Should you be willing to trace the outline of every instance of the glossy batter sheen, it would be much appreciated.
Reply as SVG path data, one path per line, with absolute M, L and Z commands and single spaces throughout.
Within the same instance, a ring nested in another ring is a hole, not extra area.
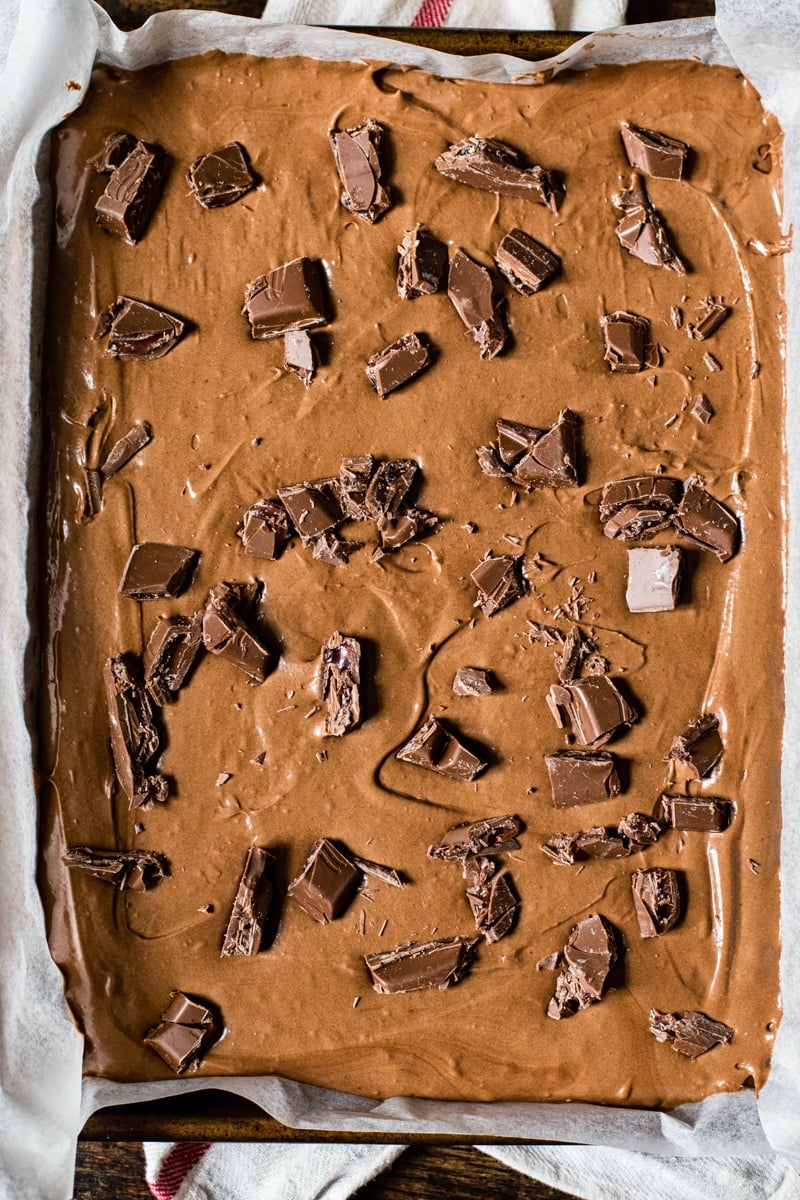
M 665 1107 L 765 1080 L 777 1021 L 779 780 L 782 692 L 783 385 L 781 257 L 756 252 L 780 241 L 780 132 L 740 73 L 687 62 L 597 69 L 536 88 L 441 80 L 382 66 L 210 56 L 131 75 L 98 69 L 87 102 L 54 135 L 55 221 L 46 348 L 47 546 L 42 758 L 45 896 L 52 948 L 86 1044 L 86 1072 L 129 1081 L 167 1077 L 170 1071 L 141 1041 L 176 987 L 218 1004 L 227 1030 L 199 1067 L 203 1074 L 271 1073 L 375 1097 L 571 1100 Z M 266 581 L 264 616 L 278 665 L 260 688 L 210 653 L 164 716 L 169 739 L 160 764 L 174 786 L 167 804 L 132 814 L 113 776 L 101 671 L 108 655 L 142 649 L 160 613 L 192 613 L 219 579 Z M 340 569 L 314 560 L 296 539 L 276 563 L 246 556 L 234 531 L 246 507 L 280 486 L 337 473 L 342 456 L 416 457 L 425 473 L 419 502 L 445 520 L 441 530 L 371 565 L 369 544 Z M 628 790 L 597 807 L 554 811 L 543 756 L 566 745 L 543 700 L 555 676 L 551 650 L 529 643 L 527 619 L 551 621 L 576 581 L 584 590 L 581 618 L 643 712 L 641 721 L 609 747 L 619 756 Z M 743 548 L 728 564 L 690 548 L 687 597 L 675 612 L 629 615 L 625 602 L 627 548 L 604 537 L 591 498 L 607 480 L 660 469 L 684 479 L 696 470 L 743 521 Z M 371 990 L 362 954 L 474 930 L 459 867 L 426 859 L 426 848 L 456 822 L 507 812 L 524 818 L 521 848 L 508 862 L 522 905 L 516 929 L 496 946 L 481 945 L 472 971 L 456 988 L 385 997 Z M 512 338 L 505 354 L 485 363 L 445 294 L 402 303 L 395 290 L 396 248 L 416 221 L 487 263 L 502 235 L 519 225 L 562 257 L 563 272 L 533 298 L 508 292 Z M 666 778 L 663 757 L 674 733 L 705 709 L 721 716 L 726 750 L 718 775 L 695 790 L 736 801 L 736 818 L 725 834 L 667 833 L 653 848 L 624 860 L 556 867 L 538 849 L 547 836 L 654 810 Z M 274 944 L 252 959 L 220 959 L 221 942 L 248 847 L 255 840 L 279 855 L 278 895 L 321 835 L 407 873 L 404 891 L 373 881 L 342 918 L 323 928 L 287 900 Z M 282 341 L 254 342 L 240 308 L 248 281 L 301 254 L 325 261 L 335 318 L 318 336 L 324 362 L 309 390 L 283 370 Z M 648 190 L 689 270 L 684 277 L 634 261 L 618 245 L 610 196 L 630 180 L 617 129 L 623 118 L 689 142 L 694 152 L 688 181 L 648 181 Z M 585 486 L 524 496 L 478 470 L 474 449 L 494 437 L 497 416 L 546 428 L 567 405 L 583 418 Z M 94 224 L 93 205 L 105 182 L 87 163 L 118 128 L 163 145 L 174 160 L 162 200 L 140 245 L 122 245 Z M 544 1015 L 556 978 L 535 963 L 564 945 L 575 922 L 595 911 L 613 921 L 626 943 L 624 984 L 589 1009 L 556 1023 Z M 502 139 L 567 179 L 562 210 L 476 191 L 440 177 L 431 164 L 447 144 L 474 133 Z M 385 125 L 393 209 L 373 227 L 343 209 L 327 132 L 373 117 Z M 322 642 L 335 630 L 362 638 L 375 674 L 364 725 L 339 739 L 325 738 L 312 681 Z M 121 294 L 153 302 L 193 323 L 188 334 L 163 360 L 119 364 L 91 336 L 98 312 Z M 133 542 L 172 541 L 202 550 L 196 582 L 180 600 L 139 603 L 116 593 Z M 393 756 L 431 710 L 490 749 L 491 766 L 474 784 L 441 778 Z M 63 845 L 150 848 L 170 858 L 172 876 L 148 894 L 124 893 L 59 866 Z M 205 211 L 189 193 L 184 171 L 195 158 L 236 138 L 245 146 L 263 184 L 231 207 Z M 645 866 L 678 867 L 687 881 L 685 918 L 664 937 L 641 940 L 631 899 L 630 873 Z M 613 375 L 604 362 L 599 317 L 620 308 L 649 317 L 664 365 L 633 375 Z M 368 357 L 410 330 L 427 333 L 437 352 L 432 369 L 387 399 L 378 398 L 364 374 Z M 692 1062 L 650 1036 L 649 1008 L 701 1011 L 736 1028 L 733 1041 Z M 105 509 L 92 522 L 76 522 L 83 454 L 92 466 L 137 419 L 151 423 L 154 440 L 105 487 Z M 524 553 L 533 591 L 489 620 L 474 611 L 470 571 L 485 553 Z M 692 321 L 698 301 L 720 295 L 734 312 L 708 343 L 693 342 L 669 320 L 672 305 Z M 451 678 L 461 665 L 491 668 L 502 686 L 488 697 L 455 697 Z M 683 404 L 703 391 L 717 415 L 703 427 Z M 723 367 L 711 373 L 702 358 L 709 350 Z

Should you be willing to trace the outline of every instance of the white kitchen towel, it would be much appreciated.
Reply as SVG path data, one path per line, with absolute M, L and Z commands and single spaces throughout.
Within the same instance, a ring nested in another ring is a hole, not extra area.
M 627 0 L 268 0 L 264 18 L 271 23 L 295 23 L 355 26 L 378 25 L 427 27 L 547 30 L 562 29 L 588 32 L 624 24 Z

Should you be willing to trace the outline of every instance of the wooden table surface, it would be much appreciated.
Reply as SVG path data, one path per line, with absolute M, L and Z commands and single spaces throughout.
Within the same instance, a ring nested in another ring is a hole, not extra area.
M 428 1200 L 563 1200 L 575 1200 L 568 1194 L 529 1179 L 471 1146 L 417 1143 L 406 1150 L 392 1167 L 358 1193 L 359 1200 L 399 1200 L 414 1196 Z M 144 1153 L 140 1142 L 127 1141 L 123 1115 L 115 1123 L 90 1121 L 78 1146 L 74 1200 L 147 1200 L 151 1195 L 144 1179 Z M 152 13 L 169 8 L 214 9 L 247 16 L 260 16 L 265 0 L 98 0 L 122 29 L 138 28 Z M 714 14 L 714 0 L 628 0 L 628 22 L 635 23 Z M 308 1152 L 313 1155 L 317 1147 L 309 1144 Z M 198 1139 L 211 1136 L 198 1130 Z

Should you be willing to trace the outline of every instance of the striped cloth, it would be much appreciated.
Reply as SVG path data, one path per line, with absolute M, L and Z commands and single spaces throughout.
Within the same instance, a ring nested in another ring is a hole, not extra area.
M 589 31 L 612 27 L 624 23 L 627 0 L 268 0 L 264 19 L 272 23 L 300 23 L 322 25 L 378 25 L 428 27 L 454 27 L 543 30 L 566 29 Z

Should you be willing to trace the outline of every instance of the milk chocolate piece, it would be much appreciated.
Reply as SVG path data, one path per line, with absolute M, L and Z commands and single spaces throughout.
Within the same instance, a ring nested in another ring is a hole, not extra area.
M 446 177 L 475 188 L 506 196 L 532 199 L 557 212 L 564 197 L 564 186 L 559 175 L 536 165 L 524 168 L 520 154 L 509 146 L 495 139 L 487 139 L 474 135 L 449 146 L 434 162 L 435 168 Z
M 112 172 L 103 194 L 98 199 L 95 206 L 96 220 L 107 232 L 130 245 L 135 244 L 143 235 L 161 195 L 167 167 L 167 157 L 160 146 L 137 141 L 132 150 Z
M 453 679 L 452 690 L 456 695 L 474 697 L 491 694 L 493 690 L 488 670 L 464 666 L 458 669 Z
M 594 753 L 566 750 L 545 756 L 545 763 L 548 772 L 554 807 L 563 808 L 601 802 L 617 796 L 621 790 L 613 755 L 604 751 Z
M 396 518 L 403 508 L 419 473 L 419 464 L 413 459 L 395 459 L 381 463 L 372 476 L 364 498 L 364 506 L 369 517 L 375 520 L 382 518 Z
M 342 915 L 352 901 L 360 881 L 360 873 L 351 860 L 347 857 L 328 839 L 323 838 L 314 842 L 299 875 L 289 884 L 288 893 L 303 910 L 319 923 L 324 925 Z
M 448 296 L 463 322 L 480 348 L 480 357 L 484 359 L 494 357 L 505 345 L 508 332 L 502 312 L 504 301 L 491 272 L 472 259 L 459 248 L 451 260 L 448 275 Z
M 215 586 L 209 594 L 204 612 L 202 625 L 203 643 L 206 649 L 230 661 L 247 675 L 254 683 L 259 684 L 265 680 L 270 660 L 269 651 L 265 648 L 245 622 L 240 611 L 244 601 L 243 589 L 223 582 Z
M 541 487 L 578 487 L 579 419 L 570 409 L 562 409 L 553 427 L 545 430 L 501 419 L 496 422 L 498 434 L 497 442 L 478 448 L 477 455 L 480 467 L 487 475 L 505 478 L 529 491 Z
M 268 869 L 275 861 L 273 856 L 263 847 L 252 845 L 249 850 L 224 937 L 221 952 L 221 957 L 250 956 L 258 953 L 273 891 Z
M 255 186 L 255 180 L 242 147 L 238 142 L 232 142 L 225 146 L 201 156 L 193 162 L 188 171 L 186 177 L 194 196 L 203 207 L 208 209 L 230 205 L 239 199 Z
M 406 300 L 436 293 L 441 288 L 448 260 L 447 246 L 419 224 L 404 233 L 403 240 L 398 250 L 399 258 L 397 278 L 397 290 L 401 299 Z
M 322 479 L 278 488 L 278 495 L 303 542 L 306 546 L 315 538 L 340 524 L 343 516 L 332 486 L 333 480 Z
M 627 158 L 633 168 L 652 178 L 678 180 L 682 178 L 690 147 L 684 142 L 659 132 L 642 128 L 627 122 L 623 122 L 620 131 Z
M 617 834 L 600 825 L 579 832 L 575 838 L 578 853 L 576 857 L 583 855 L 590 858 L 601 859 L 610 859 L 627 857 L 631 851 L 626 841 Z
M 183 321 L 169 313 L 154 306 L 129 297 L 122 296 L 100 314 L 93 336 L 98 339 L 108 335 L 106 354 L 124 361 L 152 361 L 164 356 L 173 348 L 184 332 L 185 325 Z
M 107 137 L 101 152 L 92 160 L 92 164 L 97 172 L 101 174 L 110 174 L 114 172 L 137 146 L 138 139 L 128 132 L 120 131 L 111 134 Z
M 103 503 L 103 478 L 101 472 L 96 469 L 83 467 L 84 487 L 84 498 L 83 515 L 84 519 L 90 519 L 102 511 Z
M 244 311 L 249 321 L 253 338 L 266 340 L 283 336 L 288 332 L 304 330 L 325 324 L 328 319 L 328 309 L 319 261 L 300 257 L 256 278 L 246 286 Z
M 366 496 L 372 476 L 375 470 L 375 461 L 371 454 L 342 459 L 338 480 L 337 491 L 345 517 L 356 520 L 368 520 L 371 515 L 366 506 Z
M 612 313 L 601 317 L 600 322 L 605 344 L 604 358 L 612 371 L 622 373 L 635 373 L 641 371 L 644 365 L 644 354 L 645 340 L 649 333 L 649 321 L 645 318 L 623 310 Z
M 638 719 L 638 713 L 625 698 L 612 678 L 606 675 L 582 678 L 567 684 L 555 684 L 551 686 L 547 699 L 548 706 L 559 728 L 564 728 L 564 717 L 569 722 L 573 734 L 580 745 L 594 748 L 602 745 L 620 732 L 625 730 Z
M 366 373 L 373 386 L 380 396 L 384 396 L 417 376 L 430 365 L 430 356 L 427 346 L 422 342 L 417 334 L 412 332 L 402 336 L 389 346 L 373 355 L 368 361 Z
M 407 881 L 401 872 L 397 870 L 356 855 L 351 855 L 352 862 L 363 874 L 373 877 L 390 886 L 401 888 L 406 886 Z
M 669 269 L 680 275 L 686 274 L 686 268 L 671 246 L 662 220 L 650 201 L 644 186 L 635 180 L 632 186 L 612 196 L 612 203 L 621 215 L 616 227 L 616 234 L 621 246 L 633 256 L 650 265 Z
M 153 543 L 142 543 L 134 546 L 128 558 L 118 590 L 120 595 L 140 601 L 175 597 L 181 594 L 191 581 L 199 556 L 199 550 L 171 544 Z
M 491 944 L 497 942 L 510 931 L 514 923 L 519 906 L 519 902 L 514 890 L 510 876 L 501 873 L 483 882 L 477 882 L 466 888 L 466 895 L 472 911 L 477 931 L 484 936 L 487 943 Z
M 522 556 L 501 556 L 495 557 L 490 555 L 479 563 L 470 574 L 478 592 L 475 607 L 479 607 L 488 618 L 494 615 L 502 608 L 524 594 L 525 589 L 521 568 Z
M 337 170 L 343 187 L 341 202 L 346 209 L 366 222 L 375 223 L 392 205 L 389 189 L 382 182 L 382 169 L 379 154 L 384 129 L 376 120 L 369 118 L 362 125 L 341 131 L 331 130 L 329 134 Z
M 160 737 L 154 722 L 154 715 L 150 699 L 139 679 L 137 662 L 133 657 L 119 655 L 108 659 L 103 670 L 109 714 L 110 740 L 115 772 L 118 782 L 128 797 L 130 809 L 147 807 L 153 803 L 166 801 L 168 794 L 167 780 L 156 771 L 150 769 L 160 749 Z
M 458 983 L 467 972 L 473 959 L 478 940 L 461 937 L 456 937 L 420 943 L 405 943 L 390 951 L 365 956 L 365 961 L 370 973 L 374 990 L 381 994 L 395 994 L 436 987 L 441 990 Z
M 519 848 L 519 843 L 515 840 L 523 827 L 519 817 L 513 814 L 487 818 L 472 823 L 460 824 L 448 830 L 438 845 L 429 847 L 427 853 L 429 857 L 446 861 L 464 861 L 479 856 L 488 856 Z
M 269 560 L 278 560 L 293 532 L 292 523 L 284 506 L 277 499 L 265 499 L 257 501 L 245 511 L 241 527 L 236 531 L 242 540 L 245 553 Z
M 618 949 L 616 934 L 613 925 L 603 916 L 593 914 L 579 922 L 573 929 L 569 939 L 563 950 L 563 967 L 556 981 L 556 988 L 547 1010 L 547 1015 L 556 1020 L 568 1017 L 602 999 L 603 993 L 610 971 L 617 961 Z
M 539 291 L 547 281 L 555 275 L 562 267 L 560 258 L 522 229 L 514 227 L 499 243 L 495 256 L 495 260 L 499 269 L 513 287 L 523 295 L 530 296 Z
M 690 323 L 687 327 L 688 336 L 693 339 L 703 341 L 712 335 L 724 322 L 730 314 L 730 308 L 723 304 L 715 301 L 712 297 L 707 297 L 698 304 L 698 320 L 694 323 Z
M 152 440 L 152 432 L 148 422 L 138 422 L 114 444 L 100 468 L 103 481 L 107 481 L 121 469 Z
M 678 547 L 667 546 L 650 548 L 628 548 L 628 577 L 626 593 L 626 602 L 630 612 L 658 612 L 674 610 L 678 599 L 683 562 L 683 553 Z
M 737 553 L 739 542 L 739 524 L 737 518 L 719 501 L 702 487 L 702 477 L 694 476 L 687 480 L 685 491 L 675 517 L 675 525 L 679 533 L 701 548 L 715 554 L 721 562 L 726 562 Z
M 199 609 L 190 620 L 177 615 L 160 618 L 153 630 L 143 656 L 144 673 L 147 690 L 152 700 L 159 706 L 172 700 L 185 682 L 203 646 L 202 629 L 204 611 Z
M 322 645 L 320 672 L 320 693 L 327 705 L 325 733 L 332 736 L 341 736 L 361 721 L 360 668 L 361 649 L 358 639 L 345 636 L 336 631 Z
M 412 737 L 396 753 L 396 758 L 430 770 L 454 779 L 472 782 L 486 767 L 488 763 L 461 743 L 453 732 L 434 716 L 429 716 Z
M 554 862 L 560 865 L 570 866 L 575 864 L 576 860 L 581 857 L 576 834 L 557 833 L 550 836 L 540 849 Z
M 346 565 L 350 554 L 359 548 L 359 544 L 342 540 L 329 529 L 311 540 L 312 556 L 315 560 L 326 562 L 330 565 L 339 566 Z
M 284 369 L 297 375 L 305 387 L 309 387 L 315 373 L 317 364 L 315 349 L 308 332 L 304 329 L 287 331 L 284 335 Z
M 560 682 L 568 683 L 579 677 L 581 665 L 586 653 L 586 641 L 582 632 L 578 626 L 572 625 L 565 636 L 561 649 L 555 656 L 556 669 Z
M 557 833 L 552 835 L 541 848 L 552 860 L 560 865 L 572 865 L 582 858 L 617 858 L 626 857 L 655 843 L 662 833 L 662 826 L 656 821 L 634 812 L 622 818 L 616 829 L 598 826 L 572 834 Z
M 731 803 L 723 799 L 707 797 L 662 794 L 661 801 L 664 818 L 671 827 L 678 830 L 696 832 L 720 832 L 725 830 L 730 822 L 731 812 Z
M 719 721 L 714 713 L 704 713 L 692 721 L 680 732 L 673 737 L 669 750 L 664 756 L 664 761 L 677 762 L 689 778 L 701 779 L 709 775 L 721 758 L 725 748 L 719 731 Z
M 610 482 L 603 487 L 599 508 L 599 514 L 606 536 L 626 541 L 649 537 L 672 522 L 682 495 L 682 486 L 679 480 L 665 476 L 638 476 Z
M 637 812 L 633 812 L 623 817 L 618 824 L 618 832 L 635 850 L 654 844 L 660 837 L 663 829 L 660 823 Z
M 376 519 L 376 525 L 379 535 L 379 545 L 373 554 L 373 560 L 378 560 L 386 552 L 397 549 L 411 540 L 436 528 L 440 523 L 440 519 L 433 514 L 417 508 L 408 508 L 395 518 L 380 516 Z
M 704 425 L 708 425 L 715 415 L 715 410 L 706 396 L 701 393 L 696 398 L 690 411 L 692 416 Z
M 162 1015 L 159 1023 L 148 1030 L 143 1040 L 179 1075 L 198 1066 L 201 1058 L 220 1033 L 219 1022 L 211 1007 L 204 1001 L 176 990 L 171 993 L 172 1000 Z
M 681 903 L 677 872 L 667 868 L 653 868 L 632 873 L 631 882 L 634 906 L 642 939 L 663 935 L 677 923 L 681 914 Z
M 730 1042 L 736 1030 L 723 1023 L 712 1020 L 702 1012 L 689 1010 L 682 1013 L 667 1013 L 651 1008 L 649 1016 L 649 1030 L 659 1042 L 672 1041 L 673 1049 L 689 1058 L 695 1059 L 718 1045 Z
M 145 891 L 153 887 L 169 874 L 167 861 L 162 854 L 141 850 L 99 850 L 88 847 L 72 847 L 63 854 L 62 860 L 67 867 L 114 885 L 121 890 Z

